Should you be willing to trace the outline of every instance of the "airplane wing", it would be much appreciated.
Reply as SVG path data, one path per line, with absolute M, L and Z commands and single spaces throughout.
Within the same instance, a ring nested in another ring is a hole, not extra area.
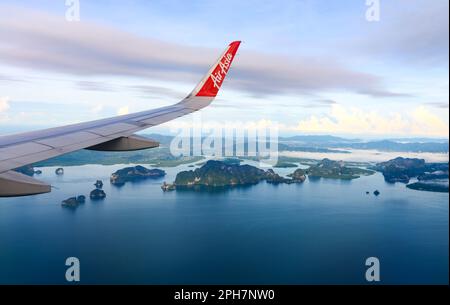
M 23 166 L 81 149 L 89 149 L 103 151 L 124 151 L 150 148 L 160 146 L 157 142 L 135 135 L 135 132 L 160 124 L 199 110 L 209 105 L 217 94 L 229 69 L 241 42 L 236 40 L 230 44 L 201 81 L 188 96 L 176 104 L 151 110 L 88 122 L 0 137 L 0 197 L 13 196 L 22 196 L 50 192 L 52 186 L 12 170 Z

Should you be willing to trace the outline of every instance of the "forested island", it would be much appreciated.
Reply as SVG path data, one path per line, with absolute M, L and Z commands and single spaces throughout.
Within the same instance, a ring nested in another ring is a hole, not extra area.
M 155 179 L 163 177 L 166 175 L 165 171 L 160 169 L 149 169 L 142 166 L 137 166 L 133 167 L 128 167 L 121 169 L 117 171 L 111 175 L 110 180 L 111 184 L 118 186 L 123 186 L 127 182 L 133 182 L 141 180 L 150 179 Z
M 175 188 L 193 188 L 201 186 L 208 187 L 226 187 L 242 185 L 251 185 L 256 184 L 262 181 L 273 184 L 286 183 L 300 183 L 306 180 L 304 176 L 297 175 L 290 178 L 286 178 L 279 175 L 271 169 L 266 171 L 262 169 L 247 164 L 241 165 L 239 163 L 210 160 L 195 170 L 183 171 L 178 173 L 173 184 L 163 184 L 163 190 L 171 190 Z
M 424 191 L 443 192 L 449 192 L 449 163 L 426 163 L 424 159 L 398 157 L 389 161 L 376 164 L 373 168 L 382 173 L 386 182 L 390 183 L 394 183 L 398 182 L 407 184 L 406 186 L 411 189 Z M 408 184 L 412 178 L 417 178 L 416 182 Z
M 310 177 L 321 178 L 340 179 L 347 180 L 356 179 L 361 176 L 365 176 L 374 174 L 374 171 L 357 167 L 353 167 L 347 166 L 345 162 L 341 161 L 335 161 L 325 158 L 317 163 L 316 165 L 312 165 L 306 170 L 306 174 Z
M 199 189 L 200 186 L 209 187 L 229 187 L 241 185 L 252 185 L 264 181 L 271 184 L 284 184 L 301 183 L 305 181 L 307 176 L 320 178 L 343 179 L 354 179 L 358 178 L 362 175 L 369 175 L 375 173 L 372 171 L 354 167 L 347 167 L 344 163 L 325 159 L 307 169 L 298 169 L 285 177 L 281 176 L 273 171 L 273 169 L 264 170 L 257 167 L 246 164 L 242 165 L 238 163 L 226 161 L 209 160 L 200 167 L 194 170 L 183 171 L 178 173 L 173 184 L 164 183 L 161 188 L 166 191 L 173 190 L 179 188 L 190 188 Z

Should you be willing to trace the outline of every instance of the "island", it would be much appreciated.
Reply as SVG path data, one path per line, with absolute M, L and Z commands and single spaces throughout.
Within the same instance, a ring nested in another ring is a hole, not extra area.
M 273 169 L 264 170 L 247 164 L 240 165 L 240 162 L 228 160 L 223 161 L 213 160 L 209 160 L 200 167 L 193 170 L 183 171 L 178 173 L 173 184 L 164 183 L 161 187 L 164 191 L 168 191 L 181 188 L 183 189 L 188 188 L 199 189 L 199 187 L 228 187 L 249 185 L 253 185 L 263 181 L 271 184 L 290 183 L 302 183 L 306 178 L 299 175 L 292 176 L 292 178 L 285 178 L 274 172 Z
M 106 194 L 103 190 L 99 189 L 94 189 L 94 190 L 90 192 L 90 199 L 93 200 L 102 200 L 106 198 Z
M 55 174 L 59 176 L 59 175 L 63 175 L 64 173 L 64 169 L 60 167 L 61 168 L 57 168 L 55 171 Z
M 175 185 L 173 184 L 166 183 L 165 180 L 161 186 L 161 188 L 164 192 L 171 191 L 175 190 Z
M 306 179 L 306 173 L 304 169 L 297 169 L 292 173 L 287 176 L 292 178 L 292 180 L 299 182 L 304 182 Z
M 449 192 L 449 167 L 448 163 L 428 163 L 423 159 L 398 157 L 394 159 L 376 164 L 373 168 L 382 173 L 386 182 L 391 183 L 401 182 L 406 184 L 409 189 L 438 192 Z M 417 178 L 418 181 L 410 184 L 408 184 L 412 178 Z
M 267 183 L 274 184 L 286 183 L 288 184 L 296 182 L 292 179 L 285 178 L 274 172 L 273 169 L 269 169 L 265 172 L 265 176 L 264 179 L 265 179 Z
M 448 163 L 426 163 L 424 159 L 396 157 L 396 158 L 385 162 L 377 163 L 374 169 L 382 173 L 386 182 L 393 183 L 397 182 L 408 183 L 411 178 L 416 177 L 420 177 L 425 180 L 426 179 L 430 180 L 435 179 L 448 179 Z
M 193 170 L 179 172 L 177 175 L 174 183 L 176 187 L 205 186 L 220 187 L 227 186 L 242 185 L 255 184 L 266 178 L 265 171 L 256 167 L 248 165 L 239 165 L 239 164 L 213 160 L 209 160 L 200 167 Z
M 374 174 L 375 172 L 371 170 L 355 167 L 348 166 L 342 161 L 334 161 L 326 158 L 313 165 L 312 165 L 307 169 L 305 171 L 308 177 L 317 178 L 326 178 L 335 179 L 350 180 L 358 178 L 362 176 L 366 176 Z
M 127 167 L 123 169 L 117 171 L 111 175 L 110 180 L 111 184 L 118 186 L 123 186 L 127 182 L 131 182 L 138 181 L 146 179 L 155 179 L 163 177 L 166 175 L 165 171 L 158 169 L 148 169 L 142 166 L 138 166 L 132 167 Z
M 264 170 L 257 167 L 246 164 L 242 165 L 238 162 L 232 162 L 228 159 L 223 161 L 215 160 L 210 160 L 206 162 L 200 167 L 193 170 L 182 171 L 177 174 L 175 181 L 171 184 L 164 182 L 161 188 L 164 191 L 171 191 L 177 189 L 184 189 L 188 188 L 200 190 L 203 187 L 228 187 L 244 185 L 253 185 L 263 181 L 270 184 L 285 184 L 302 183 L 306 180 L 307 176 L 319 178 L 346 179 L 355 179 L 365 175 L 371 175 L 375 173 L 374 171 L 356 167 L 347 166 L 345 162 L 325 159 L 310 165 L 307 169 L 298 168 L 286 177 L 281 176 L 272 169 Z
M 434 182 L 426 181 L 420 181 L 412 183 L 406 185 L 407 188 L 415 190 L 424 191 L 439 192 L 443 192 L 448 193 L 449 191 L 449 185 L 448 180 L 446 180 L 441 181 L 432 181 Z
M 95 184 L 93 185 L 98 189 L 102 189 L 103 185 L 103 181 L 101 180 L 97 180 Z
M 85 203 L 85 197 L 84 195 L 80 195 L 76 197 L 72 197 L 62 201 L 61 205 L 64 207 L 71 208 L 76 208 L 81 204 Z
M 108 152 L 85 150 L 76 151 L 46 160 L 40 161 L 34 164 L 35 167 L 41 167 L 56 166 L 60 167 L 67 166 L 74 166 L 90 164 L 112 165 L 119 164 L 150 164 L 154 167 L 174 167 L 183 164 L 187 164 L 200 161 L 205 158 L 202 156 L 173 156 L 170 150 L 170 139 L 166 139 L 161 145 L 160 147 L 136 151 L 114 152 Z

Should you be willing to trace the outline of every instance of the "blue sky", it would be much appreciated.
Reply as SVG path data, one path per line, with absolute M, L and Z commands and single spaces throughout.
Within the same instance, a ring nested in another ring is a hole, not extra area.
M 68 22 L 65 17 L 67 7 L 64 0 L 40 1 L 5 1 L 0 7 L 0 134 L 61 125 L 158 107 L 176 102 L 190 91 L 229 42 L 237 39 L 244 42 L 217 100 L 201 113 L 203 121 L 221 125 L 227 122 L 278 122 L 282 134 L 331 134 L 370 137 L 411 136 L 448 137 L 448 1 L 400 0 L 380 0 L 380 21 L 368 22 L 365 17 L 367 8 L 365 0 L 323 1 L 102 1 L 80 0 L 80 22 Z M 151 130 L 164 131 L 193 120 L 184 118 Z

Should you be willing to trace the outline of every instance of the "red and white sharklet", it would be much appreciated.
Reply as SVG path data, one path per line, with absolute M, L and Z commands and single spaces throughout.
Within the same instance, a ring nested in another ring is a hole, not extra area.
M 241 41 L 236 41 L 231 43 L 201 81 L 189 95 L 177 104 L 160 108 L 109 118 L 77 124 L 24 133 L 5 136 L 0 136 L 0 196 L 22 196 L 50 192 L 51 187 L 45 183 L 11 170 L 16 168 L 61 155 L 81 149 L 85 149 L 109 151 L 121 151 L 143 149 L 155 147 L 160 143 L 141 137 L 135 136 L 135 132 L 163 123 L 199 110 L 209 105 L 217 94 L 221 86 L 239 47 Z
M 196 96 L 203 97 L 215 97 L 217 94 L 229 70 L 235 56 L 240 45 L 241 41 L 235 41 L 230 43 L 228 47 L 216 63 L 210 70 L 207 75 L 199 84 L 194 90 L 191 94 Z

